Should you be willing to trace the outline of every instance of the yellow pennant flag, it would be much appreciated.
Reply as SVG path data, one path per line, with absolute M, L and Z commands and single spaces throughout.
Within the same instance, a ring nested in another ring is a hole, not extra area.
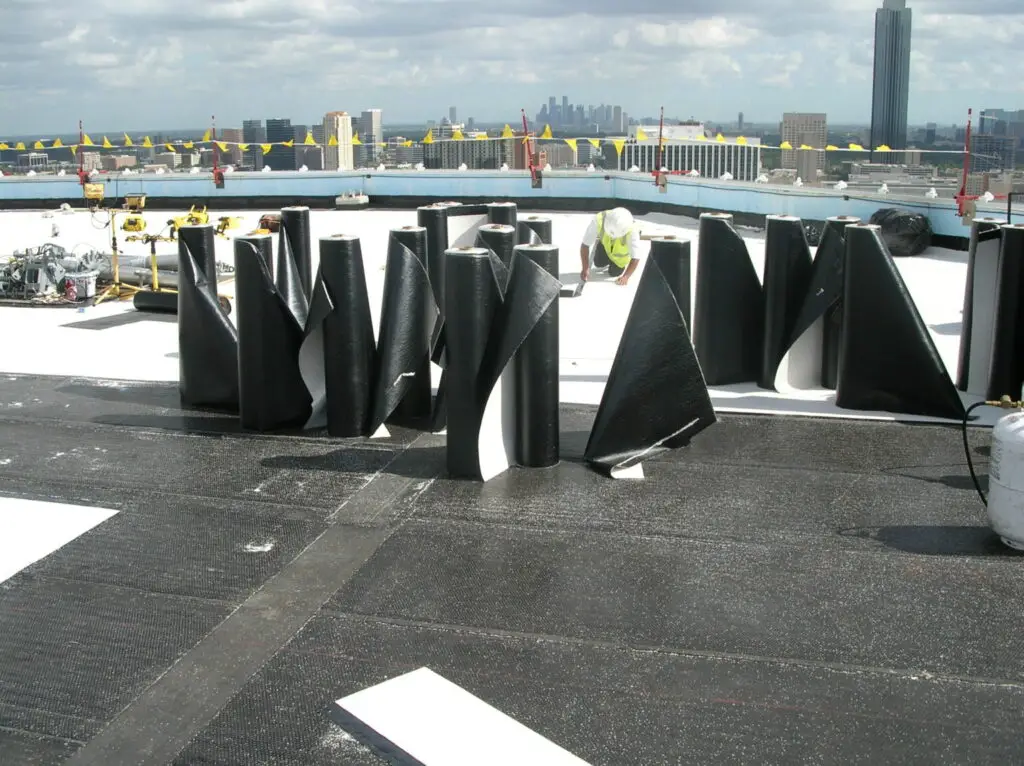
M 826 147 L 826 151 L 838 151 L 838 147 L 834 145 L 827 145 Z
M 427 134 L 423 138 L 421 143 L 426 144 L 433 144 L 433 131 L 429 130 Z
M 0 142 L 0 151 L 7 150 L 10 148 L 8 144 L 4 142 Z
M 316 145 L 312 132 L 307 132 L 307 134 L 304 141 L 304 145 Z
M 701 141 L 708 141 L 707 136 L 702 133 L 696 137 L 696 140 Z
M 354 133 L 356 134 L 353 134 L 352 143 L 354 145 L 360 145 L 363 143 L 362 142 L 359 138 L 359 137 L 358 133 Z
M 145 148 L 153 148 L 153 144 L 149 136 L 145 136 L 143 142 L 142 146 Z
M 600 139 L 594 138 L 590 138 L 588 139 L 587 139 L 591 145 L 595 148 L 600 148 Z
M 37 150 L 41 150 L 44 149 L 44 145 L 43 145 L 42 141 L 38 140 L 36 141 L 35 141 L 33 145 L 33 149 Z
M 850 143 L 848 148 L 852 151 L 865 151 L 863 146 L 860 145 L 855 143 Z
M 221 152 L 228 152 L 228 146 L 225 142 L 217 141 L 214 142 Z
M 725 143 L 725 137 L 721 134 L 720 133 L 716 135 L 715 141 L 719 143 Z
M 625 140 L 621 139 L 613 139 L 613 144 L 615 147 L 618 156 L 621 156 L 625 143 Z
M 68 148 L 70 149 L 73 156 L 76 156 L 78 147 L 77 145 L 70 145 Z
M 82 146 L 95 146 L 92 140 L 88 134 L 83 134 L 82 141 Z
M 176 150 L 174 145 L 170 143 L 165 143 L 165 147 L 169 152 L 176 153 Z
M 479 133 L 475 136 L 476 140 L 487 140 L 489 136 L 485 133 Z
M 207 129 L 204 133 L 201 142 L 205 143 L 210 141 L 212 134 L 210 129 Z
M 329 139 L 327 143 L 328 146 L 337 146 L 338 144 L 338 140 L 336 136 L 332 135 Z
M 577 150 L 577 139 L 573 138 L 567 138 L 563 140 L 575 153 Z
M 134 145 L 132 139 L 127 135 L 129 134 L 124 134 L 124 141 L 123 146 L 126 147 L 131 147 Z
M 287 141 L 281 142 L 282 144 L 283 145 L 290 148 L 294 146 L 294 139 L 292 139 Z
M 790 142 L 788 141 L 784 141 L 780 144 L 779 148 L 783 150 L 792 150 L 793 148 Z
M 501 138 L 514 138 L 514 132 L 508 123 L 506 124 L 501 134 Z
M 107 136 L 104 136 L 102 142 L 102 148 L 109 149 L 114 147 Z
M 237 146 L 240 151 L 245 152 L 249 150 L 249 144 L 239 143 Z
M 21 151 L 25 151 L 26 147 L 24 143 L 19 141 L 16 145 L 14 149 Z
M 51 146 L 51 148 L 60 148 L 64 146 L 64 145 L 62 141 L 58 136 L 53 142 Z
M 269 154 L 271 150 L 273 145 L 268 143 L 260 144 L 263 155 Z
M 645 141 L 649 138 L 646 133 L 642 128 L 638 128 L 635 136 L 637 141 Z
M 190 141 L 185 141 L 183 144 L 184 148 L 189 149 L 193 149 L 195 145 L 193 141 L 189 140 Z
M 539 138 L 544 139 L 552 139 L 553 137 L 552 131 L 550 125 L 546 124 L 543 131 L 539 137 Z
M 799 150 L 807 151 L 808 150 L 813 150 L 813 147 L 810 146 L 806 144 L 801 144 L 799 148 Z
M 413 145 L 413 141 L 411 140 L 407 140 L 401 143 L 402 146 L 407 148 L 412 146 Z
M 889 146 L 882 144 L 884 145 L 879 146 L 875 151 L 880 152 L 891 152 L 892 150 Z
M 747 139 L 743 136 L 739 136 L 736 140 L 736 144 L 741 145 L 745 145 L 748 143 Z
M 452 133 L 452 140 L 463 140 L 464 136 L 461 130 L 455 129 Z

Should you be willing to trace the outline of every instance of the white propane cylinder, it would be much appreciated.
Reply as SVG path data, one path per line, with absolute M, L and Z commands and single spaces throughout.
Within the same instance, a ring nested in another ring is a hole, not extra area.
M 993 428 L 991 440 L 991 454 L 989 468 L 989 488 L 987 510 L 990 524 L 1005 544 L 1018 550 L 1024 550 L 1024 412 L 1018 411 L 1000 419 Z

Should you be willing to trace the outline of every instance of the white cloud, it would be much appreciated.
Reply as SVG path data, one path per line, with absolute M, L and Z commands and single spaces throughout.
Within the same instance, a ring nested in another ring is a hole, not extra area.
M 19 108 L 0 110 L 0 134 L 55 130 L 81 119 L 102 129 L 202 125 L 214 110 L 225 124 L 239 124 L 243 118 L 285 116 L 304 123 L 335 107 L 355 111 L 374 105 L 385 109 L 385 120 L 420 120 L 441 115 L 454 102 L 463 115 L 514 122 L 523 106 L 530 116 L 549 95 L 566 93 L 572 102 L 622 104 L 631 114 L 654 114 L 664 102 L 668 114 L 724 120 L 743 110 L 749 120 L 774 121 L 784 109 L 823 110 L 841 120 L 869 119 L 873 21 L 880 0 L 722 0 L 706 6 L 675 0 L 593 0 L 581 5 L 526 0 L 496 5 L 450 0 L 308 0 L 291 4 L 273 0 L 90 0 L 86 22 L 78 0 L 4 0 L 4 24 L 0 31 L 0 92 Z M 1024 45 L 1024 2 L 1015 0 L 909 0 L 914 13 L 911 120 L 953 121 L 970 106 L 1022 106 L 1016 70 L 1006 65 Z

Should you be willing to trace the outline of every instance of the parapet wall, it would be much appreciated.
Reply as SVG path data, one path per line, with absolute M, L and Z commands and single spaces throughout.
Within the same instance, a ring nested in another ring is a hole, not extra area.
M 928 216 L 935 234 L 943 238 L 967 238 L 970 229 L 956 213 L 955 201 L 893 195 L 852 195 L 830 189 L 782 186 L 670 176 L 664 192 L 657 187 L 648 173 L 555 171 L 544 174 L 542 188 L 532 188 L 529 174 L 523 171 L 393 171 L 228 173 L 224 188 L 216 189 L 211 175 L 151 174 L 102 176 L 94 179 L 105 184 L 107 199 L 119 199 L 128 194 L 147 194 L 147 206 L 157 208 L 206 203 L 211 209 L 272 208 L 300 203 L 315 207 L 333 207 L 335 197 L 349 190 L 369 194 L 373 206 L 412 207 L 438 199 L 468 201 L 514 200 L 524 209 L 596 210 L 619 203 L 641 212 L 659 211 L 689 216 L 712 210 L 735 213 L 738 223 L 760 223 L 765 215 L 786 214 L 821 222 L 832 216 L 849 215 L 866 220 L 879 208 L 896 206 Z M 0 181 L 0 209 L 47 207 L 64 202 L 80 204 L 83 192 L 75 176 L 6 177 Z M 978 215 L 1005 215 L 1005 207 L 979 204 Z

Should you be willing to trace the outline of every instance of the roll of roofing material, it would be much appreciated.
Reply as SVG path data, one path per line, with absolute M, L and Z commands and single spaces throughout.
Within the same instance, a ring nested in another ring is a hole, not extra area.
M 244 429 L 266 431 L 302 427 L 310 417 L 311 397 L 300 372 L 298 358 L 303 339 L 304 326 L 297 318 L 289 303 L 275 285 L 270 268 L 273 248 L 271 235 L 252 234 L 234 239 L 235 279 L 239 348 L 239 391 L 241 424 Z
M 991 364 L 998 294 L 998 279 L 1001 249 L 1002 227 L 1007 221 L 994 218 L 977 218 L 972 222 L 969 242 L 967 274 L 961 324 L 961 339 L 958 360 L 957 386 L 959 390 L 986 397 Z
M 991 361 L 986 399 L 994 400 L 1008 394 L 1014 401 L 1021 398 L 1024 381 L 1024 279 L 1024 224 L 1008 224 L 1001 227 L 1002 241 L 998 272 L 997 295 Z
M 691 283 L 691 243 L 671 235 L 652 239 L 650 245 L 649 260 L 657 262 L 660 271 L 675 299 L 686 322 L 688 334 L 692 320 L 691 307 L 692 296 Z
M 448 474 L 454 478 L 481 479 L 481 420 L 488 394 L 480 387 L 481 369 L 490 339 L 494 316 L 501 307 L 502 291 L 493 263 L 491 252 L 485 248 L 466 248 L 449 250 L 446 254 L 447 273 L 446 300 L 449 310 L 447 329 L 447 443 L 446 450 Z M 493 442 L 485 446 L 493 449 Z
M 583 457 L 595 468 L 613 478 L 643 478 L 642 460 L 670 449 L 685 446 L 697 434 L 717 421 L 698 358 L 687 332 L 687 324 L 679 304 L 679 277 L 663 270 L 661 265 L 681 260 L 677 256 L 674 260 L 665 256 L 649 259 L 642 273 Z
M 501 286 L 503 266 L 491 251 L 481 248 L 463 248 L 448 251 L 448 275 L 449 335 L 448 466 L 451 477 L 487 480 L 505 471 L 515 460 L 515 444 L 520 442 L 515 358 L 558 297 L 559 281 L 531 259 L 515 253 L 504 291 Z M 550 324 L 546 324 L 538 335 L 538 346 L 545 347 L 550 341 Z M 532 423 L 534 433 L 549 431 L 551 424 Z M 537 372 L 545 381 L 557 376 L 557 369 Z M 543 365 L 557 364 L 548 347 Z M 528 398 L 539 394 L 534 390 Z
M 215 256 L 215 234 L 213 224 L 181 226 L 178 230 L 178 246 L 179 254 L 177 295 L 167 294 L 175 298 L 178 316 L 179 356 L 179 389 L 182 403 L 191 406 L 216 408 L 238 412 L 239 402 L 238 333 L 218 301 Z
M 387 256 L 378 341 L 378 351 L 370 429 L 373 434 L 384 422 L 419 429 L 429 428 L 432 412 L 431 363 L 430 358 L 432 334 L 439 315 L 432 291 L 426 264 L 426 229 L 417 225 L 391 230 Z
M 553 244 L 553 223 L 551 218 L 544 216 L 531 215 L 524 218 L 519 218 L 517 226 L 517 239 L 519 244 Z
M 475 246 L 485 248 L 493 252 L 507 268 L 511 263 L 513 250 L 516 244 L 516 230 L 513 226 L 501 224 L 487 224 L 480 227 L 478 231 Z
M 444 283 L 445 265 L 444 254 L 449 246 L 448 217 L 448 205 L 436 205 L 422 206 L 417 209 L 417 223 L 426 230 L 426 253 L 427 269 L 435 302 L 438 307 L 442 321 L 444 317 Z
M 510 226 L 516 228 L 518 215 L 517 204 L 514 202 L 492 202 L 487 205 L 487 211 L 488 223 Z
M 843 281 L 843 265 L 846 261 L 846 237 L 843 232 L 850 224 L 859 223 L 861 219 L 846 215 L 830 217 L 825 221 L 811 267 L 809 282 L 794 327 L 787 340 L 775 377 L 775 390 L 779 391 L 825 387 L 836 388 L 836 373 L 839 363 L 839 331 L 842 319 Z
M 766 217 L 766 245 L 763 278 L 764 307 L 762 360 L 758 384 L 760 388 L 774 390 L 777 372 L 786 353 L 808 291 L 811 277 L 812 261 L 803 223 L 799 217 L 778 215 Z
M 885 411 L 895 413 L 959 419 L 965 414 L 963 404 L 892 257 L 882 240 L 879 225 L 856 224 L 845 227 L 847 254 L 844 272 L 843 316 L 836 404 L 843 409 Z
M 354 437 L 370 435 L 369 429 L 372 385 L 376 364 L 376 349 L 359 237 L 337 235 L 319 240 L 319 266 L 314 285 L 309 317 L 299 359 L 303 378 L 313 397 L 312 413 L 306 427 L 326 427 L 331 437 Z
M 559 463 L 559 409 L 560 399 L 559 376 L 559 309 L 557 300 L 553 300 L 522 343 L 514 358 L 516 427 L 515 458 L 518 464 L 527 467 L 548 467 Z M 559 251 L 556 246 L 548 244 L 524 245 L 515 246 L 513 258 L 514 270 L 539 268 L 551 277 L 556 292 L 560 285 L 558 281 Z M 507 300 L 517 299 L 510 291 Z
M 277 272 L 278 280 L 288 272 L 281 272 L 281 262 L 287 255 L 294 263 L 302 293 L 308 302 L 312 287 L 311 260 L 311 238 L 310 211 L 307 206 L 285 207 L 281 211 L 281 220 L 279 233 L 278 264 Z M 279 281 L 278 287 L 285 293 L 292 289 L 290 285 Z
M 827 304 L 821 315 L 822 327 L 821 352 L 822 364 L 820 378 L 822 387 L 832 389 L 837 388 L 839 354 L 843 317 L 843 278 L 847 248 L 845 230 L 848 226 L 861 223 L 860 219 L 852 216 L 838 216 L 827 219 L 812 269 L 811 289 L 808 299 L 812 311 L 823 304 Z
M 149 290 L 139 290 L 133 297 L 133 306 L 136 310 L 145 312 L 178 314 L 178 294 L 174 292 L 156 292 Z
M 734 228 L 732 214 L 706 213 L 700 216 L 698 247 L 697 280 L 692 333 L 697 355 L 708 385 L 722 385 L 757 381 L 762 360 L 764 299 L 761 284 L 750 258 L 744 241 Z

